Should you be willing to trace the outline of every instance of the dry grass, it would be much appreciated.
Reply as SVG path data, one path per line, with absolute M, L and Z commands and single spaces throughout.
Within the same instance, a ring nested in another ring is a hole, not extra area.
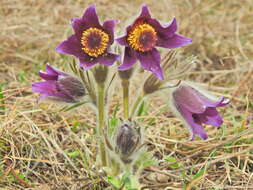
M 214 1 L 202 0 L 162 0 L 158 1 L 146 0 L 153 14 L 163 20 L 170 20 L 174 14 L 178 19 L 181 33 L 192 38 L 194 43 L 184 49 L 187 55 L 193 54 L 198 56 L 198 62 L 195 69 L 187 77 L 206 86 L 218 95 L 224 95 L 232 100 L 231 105 L 221 110 L 224 117 L 224 123 L 221 129 L 217 130 L 211 127 L 206 127 L 210 138 L 206 141 L 198 139 L 192 142 L 187 141 L 188 132 L 181 125 L 180 121 L 172 116 L 158 97 L 154 98 L 149 106 L 149 113 L 143 116 L 143 125 L 148 126 L 147 131 L 149 148 L 159 161 L 159 166 L 155 166 L 144 171 L 140 180 L 144 185 L 144 189 L 181 189 L 185 185 L 186 190 L 195 189 L 253 189 L 253 76 L 253 53 L 253 2 L 249 0 Z M 37 95 L 31 92 L 30 86 L 31 82 L 39 80 L 36 74 L 40 68 L 44 68 L 46 62 L 62 67 L 66 62 L 66 58 L 56 53 L 53 48 L 72 31 L 69 25 L 70 18 L 81 15 L 83 11 L 93 1 L 61 0 L 9 0 L 0 2 L 1 33 L 0 38 L 0 86 L 3 90 L 0 95 L 4 95 L 0 103 L 0 109 L 5 111 L 0 112 L 0 187 L 6 189 L 104 189 L 109 186 L 94 165 L 96 160 L 96 140 L 93 136 L 95 123 L 95 114 L 87 108 L 69 113 L 58 113 L 56 105 L 36 104 Z M 120 20 L 125 20 L 139 12 L 137 8 L 143 1 L 109 0 L 96 0 L 99 15 L 103 18 L 116 18 Z M 169 156 L 175 158 L 180 164 L 180 168 L 175 168 L 163 159 Z M 116 93 L 111 109 L 119 103 L 119 97 Z M 121 22 L 118 27 L 123 28 L 125 23 Z M 199 171 L 204 172 L 203 175 L 195 175 Z

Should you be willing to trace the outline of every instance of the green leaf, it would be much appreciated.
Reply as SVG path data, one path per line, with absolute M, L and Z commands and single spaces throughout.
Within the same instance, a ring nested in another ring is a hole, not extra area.
M 70 126 L 71 128 L 71 132 L 72 130 L 75 134 L 76 133 L 78 132 L 78 128 L 80 124 L 79 121 L 73 121 L 72 125 Z
M 18 73 L 18 77 L 17 77 L 19 82 L 23 82 L 27 81 L 26 72 L 25 71 L 21 71 Z
M 164 160 L 168 162 L 176 162 L 177 161 L 176 158 L 169 156 L 164 159 Z M 179 163 L 172 163 L 174 164 L 169 164 L 169 166 L 175 169 L 179 168 L 180 166 L 181 168 L 181 164 Z
M 121 182 L 122 180 L 122 184 L 124 184 L 124 188 L 127 190 L 138 190 L 138 189 L 133 187 L 134 185 L 134 179 L 132 175 L 131 177 L 131 174 L 127 172 L 128 173 L 125 173 L 122 177 Z
M 69 111 L 78 107 L 84 104 L 89 103 L 88 101 L 83 101 L 85 102 L 79 102 L 75 104 L 70 106 L 66 106 L 62 108 L 59 112 L 64 112 Z
M 69 152 L 67 154 L 68 156 L 74 158 L 75 158 L 80 155 L 80 151 L 79 150 L 75 150 L 77 151 Z
M 196 179 L 202 177 L 205 173 L 205 168 L 203 168 L 197 172 L 193 177 L 193 179 Z
M 146 115 L 147 113 L 147 103 L 146 105 L 144 101 L 143 101 L 140 106 L 138 110 L 137 115 L 138 116 Z
M 116 177 L 110 176 L 107 177 L 107 182 L 113 186 L 115 188 L 119 189 L 122 185 L 121 181 Z
M 142 152 L 139 156 L 135 163 L 136 167 L 137 165 L 138 170 L 139 170 L 152 166 L 157 164 L 157 160 L 155 159 L 154 158 L 151 152 L 148 152 L 144 151 L 146 152 Z

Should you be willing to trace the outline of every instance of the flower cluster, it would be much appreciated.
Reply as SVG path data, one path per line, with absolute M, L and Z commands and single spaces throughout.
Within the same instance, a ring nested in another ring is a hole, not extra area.
M 163 48 L 172 49 L 181 47 L 192 43 L 191 39 L 177 33 L 177 22 L 174 17 L 170 23 L 162 25 L 157 19 L 152 17 L 147 6 L 143 5 L 140 13 L 128 27 L 127 25 L 124 36 L 115 38 L 114 31 L 116 24 L 116 20 L 106 20 L 101 25 L 94 4 L 86 9 L 82 17 L 72 19 L 73 34 L 57 46 L 56 51 L 63 54 L 68 54 L 74 56 L 79 60 L 80 66 L 84 72 L 90 69 L 94 75 L 95 81 L 99 87 L 97 92 L 102 94 L 93 97 L 98 97 L 97 107 L 102 117 L 99 121 L 100 126 L 104 124 L 104 112 L 100 111 L 104 106 L 103 95 L 107 93 L 104 90 L 104 83 L 107 78 L 108 66 L 112 66 L 117 61 L 122 64 L 118 65 L 119 75 L 124 82 L 125 88 L 126 97 L 124 101 L 126 116 L 128 118 L 128 106 L 129 80 L 134 71 L 133 66 L 138 60 L 143 69 L 151 72 L 152 74 L 144 84 L 145 96 L 159 90 L 161 85 L 165 78 L 164 70 L 167 70 L 161 62 L 161 56 L 158 48 Z M 214 101 L 194 87 L 186 84 L 181 84 L 172 90 L 171 97 L 172 106 L 177 114 L 181 117 L 190 131 L 192 141 L 196 134 L 203 139 L 207 139 L 207 135 L 203 128 L 203 124 L 219 127 L 222 123 L 222 119 L 215 108 L 227 105 L 224 98 Z M 66 102 L 77 102 L 88 93 L 94 87 L 87 87 L 85 82 L 81 81 L 78 77 L 74 77 L 57 69 L 47 65 L 46 69 L 46 73 L 40 72 L 39 76 L 46 81 L 41 82 L 37 82 L 32 85 L 32 89 L 42 95 L 41 99 L 48 97 Z M 131 148 L 135 143 L 131 135 L 133 131 L 131 127 L 125 126 L 121 127 L 117 142 L 118 150 L 124 155 L 133 150 Z M 115 39 L 124 52 L 123 56 L 112 51 L 112 47 Z M 97 64 L 101 64 L 94 69 L 92 69 Z M 101 134 L 104 129 L 100 129 Z M 137 103 L 134 108 L 138 107 Z
M 65 110 L 73 109 L 85 103 L 91 103 L 92 107 L 96 112 L 97 119 L 96 138 L 98 138 L 98 144 L 100 163 L 103 168 L 107 170 L 109 165 L 113 169 L 106 172 L 110 175 L 119 176 L 119 172 L 123 171 L 140 173 L 138 170 L 152 165 L 152 155 L 148 161 L 147 149 L 144 147 L 147 143 L 143 134 L 144 128 L 136 121 L 134 116 L 141 115 L 144 100 L 152 94 L 158 91 L 167 93 L 164 95 L 169 98 L 170 107 L 174 113 L 178 116 L 188 129 L 190 134 L 190 140 L 194 140 L 196 135 L 204 140 L 208 138 L 207 133 L 204 128 L 207 124 L 218 128 L 222 125 L 223 120 L 216 108 L 226 106 L 229 102 L 223 98 L 215 99 L 208 93 L 187 82 L 178 80 L 182 75 L 189 70 L 193 58 L 191 59 L 184 58 L 182 62 L 178 55 L 179 51 L 170 49 L 174 49 L 193 43 L 191 39 L 177 33 L 177 22 L 175 18 L 167 24 L 162 24 L 156 19 L 152 17 L 147 6 L 143 5 L 140 13 L 125 30 L 125 34 L 120 37 L 115 37 L 114 32 L 116 25 L 116 20 L 106 20 L 101 25 L 94 4 L 86 9 L 82 17 L 72 19 L 73 34 L 56 47 L 56 51 L 62 54 L 66 54 L 71 55 L 77 58 L 78 64 L 74 61 L 69 65 L 75 76 L 66 73 L 49 65 L 46 65 L 46 72 L 39 72 L 39 76 L 44 80 L 41 82 L 36 82 L 32 84 L 32 90 L 40 94 L 39 100 L 47 99 L 56 100 L 61 102 L 74 103 Z M 113 122 L 107 121 L 109 113 L 106 109 L 109 98 L 108 93 L 111 89 L 111 84 L 114 83 L 117 74 L 121 81 L 124 122 L 118 123 L 119 118 Z M 144 81 L 139 80 L 141 85 L 141 93 L 130 96 L 131 78 L 137 71 L 134 65 L 140 61 L 140 66 L 149 73 L 149 76 L 145 77 Z M 160 48 L 164 48 L 169 49 L 161 59 Z M 117 62 L 118 68 L 116 74 L 110 66 Z M 130 105 L 129 100 L 136 95 L 136 99 L 134 103 Z M 118 48 L 113 48 L 114 40 L 118 43 Z M 172 80 L 177 80 L 179 81 L 172 86 Z M 178 71 L 173 73 L 173 68 Z M 119 50 L 117 53 L 112 50 Z
M 139 60 L 143 69 L 153 72 L 160 80 L 164 80 L 163 72 L 160 63 L 161 61 L 160 54 L 156 47 L 171 48 L 177 48 L 191 43 L 191 39 L 185 37 L 175 33 L 177 29 L 176 19 L 174 18 L 170 24 L 164 26 L 160 24 L 158 20 L 152 18 L 146 5 L 144 5 L 140 14 L 131 25 L 126 28 L 126 34 L 122 37 L 115 39 L 119 44 L 125 47 L 124 53 L 123 64 L 119 66 L 119 70 L 126 70 L 131 67 Z M 87 9 L 81 18 L 76 18 L 72 19 L 72 25 L 74 32 L 68 39 L 59 44 L 56 50 L 58 53 L 69 54 L 75 56 L 79 59 L 81 67 L 85 69 L 89 69 L 97 63 L 109 66 L 113 64 L 119 57 L 119 55 L 110 52 L 110 48 L 114 41 L 114 29 L 116 22 L 115 20 L 107 20 L 101 25 L 95 10 L 94 4 Z

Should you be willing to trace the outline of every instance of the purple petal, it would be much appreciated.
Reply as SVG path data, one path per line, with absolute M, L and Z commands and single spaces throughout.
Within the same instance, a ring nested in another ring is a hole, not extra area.
M 188 110 L 192 113 L 204 113 L 207 107 L 207 106 L 202 100 L 200 97 L 201 94 L 197 93 L 199 92 L 187 85 L 180 85 L 180 87 L 175 90 L 173 94 L 173 97 L 177 104 L 184 108 Z
M 48 64 L 46 66 L 46 73 L 40 71 L 39 74 L 40 77 L 45 80 L 57 80 L 59 75 L 66 76 L 67 76 L 69 75 L 53 67 Z
M 147 5 L 143 5 L 142 8 L 139 18 L 142 17 L 147 18 L 151 18 L 151 16 L 149 12 L 148 6 Z
M 59 73 L 59 71 L 53 67 L 48 64 L 46 66 L 46 70 L 47 74 L 52 75 L 58 75 Z
M 214 101 L 216 100 L 212 100 L 201 94 L 200 93 L 200 97 L 204 104 L 208 106 L 209 107 L 220 107 L 225 106 L 230 103 L 228 102 L 230 101 L 226 101 L 224 97 L 221 97 L 220 100 Z
M 54 98 L 69 102 L 73 102 L 73 98 L 68 95 L 59 89 L 57 87 L 57 83 L 54 81 L 44 81 L 46 82 L 41 82 L 33 83 L 32 86 L 32 90 L 41 94 L 42 94 L 42 97 L 40 97 L 40 101 L 42 98 L 51 97 L 56 97 Z
M 37 103 L 39 103 L 44 100 L 49 96 L 45 94 L 43 94 L 38 98 Z
M 75 35 L 70 36 L 67 40 L 66 40 L 61 43 L 57 46 L 56 51 L 63 54 L 68 54 L 73 55 L 80 58 L 84 57 L 87 55 L 83 52 L 82 47 L 80 41 L 78 40 L 77 39 Z
M 83 31 L 87 29 L 88 26 L 87 25 L 82 18 L 73 18 L 72 20 L 72 24 L 71 22 L 74 31 L 76 35 L 77 39 L 81 39 Z
M 56 82 L 50 81 L 47 81 L 43 82 L 37 82 L 32 84 L 32 90 L 39 93 L 49 95 L 47 96 L 51 96 L 55 95 L 56 90 L 57 92 L 56 87 Z
M 119 59 L 120 56 L 116 54 L 110 53 L 108 53 L 104 56 L 102 56 L 98 59 L 99 63 L 104 65 L 109 66 L 113 65 L 114 62 L 118 59 Z
M 136 51 L 134 51 L 129 47 L 125 47 L 125 51 L 124 56 L 123 64 L 118 67 L 119 70 L 127 70 L 133 65 L 136 63 L 137 59 L 135 52 Z
M 208 138 L 208 137 L 205 131 L 202 126 L 198 122 L 194 121 L 194 119 L 192 113 L 188 111 L 188 110 L 181 107 L 178 107 L 179 111 L 184 119 L 188 125 L 187 126 L 190 131 L 191 135 L 190 140 L 194 140 L 195 135 L 197 135 L 203 139 L 204 139 L 204 140 Z
M 87 70 L 91 68 L 98 62 L 97 59 L 89 60 L 81 58 L 79 58 L 80 66 L 85 70 Z
M 116 25 L 116 20 L 108 20 L 103 23 L 103 28 L 105 31 L 105 32 L 109 34 L 110 38 L 110 43 L 112 44 L 114 41 L 114 29 Z
M 196 123 L 192 123 L 192 127 L 191 125 L 194 134 L 198 136 L 204 140 L 205 140 L 209 137 L 208 136 L 203 127 L 200 125 Z M 193 138 L 192 140 L 194 140 Z
M 162 69 L 160 65 L 161 59 L 160 54 L 158 50 L 154 48 L 153 50 L 147 52 L 141 53 L 137 53 L 139 61 L 140 59 L 141 65 L 144 69 L 152 72 L 155 76 L 161 80 L 164 80 L 163 73 Z
M 176 18 L 173 18 L 172 22 L 168 25 L 170 26 L 165 27 L 166 30 L 169 36 L 172 36 L 177 30 L 177 23 Z
M 220 127 L 220 126 L 223 122 L 222 118 L 221 117 L 215 108 L 207 108 L 205 112 L 203 114 L 199 114 L 199 116 L 198 116 L 201 122 L 206 124 L 211 125 L 216 127 Z
M 174 34 L 171 38 L 160 38 L 162 37 L 158 36 L 157 46 L 164 47 L 164 48 L 168 48 L 173 49 L 171 48 L 176 48 L 187 45 L 192 43 L 192 40 L 189 38 L 187 38 L 178 34 Z
M 58 79 L 58 75 L 53 75 L 45 73 L 40 71 L 39 74 L 40 77 L 45 80 L 57 80 Z
M 121 45 L 124 46 L 128 46 L 127 41 L 127 36 L 126 35 L 121 37 L 120 37 L 115 40 Z
M 96 8 L 95 10 L 96 6 L 95 5 L 91 5 L 91 6 L 87 8 L 82 18 L 89 27 L 99 27 L 100 25 L 98 17 L 96 12 Z
M 173 37 L 173 36 L 175 33 L 177 29 L 177 22 L 175 17 L 170 24 L 168 25 L 170 26 L 165 26 L 161 25 L 159 21 L 156 19 L 149 19 L 148 22 L 150 24 L 155 28 L 158 36 L 158 39 L 167 39 Z

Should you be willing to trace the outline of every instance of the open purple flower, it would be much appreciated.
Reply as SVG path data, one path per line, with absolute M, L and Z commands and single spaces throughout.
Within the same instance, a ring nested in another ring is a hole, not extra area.
M 60 53 L 73 55 L 77 57 L 80 61 L 80 65 L 85 69 L 89 69 L 97 63 L 109 66 L 113 64 L 120 56 L 116 54 L 110 53 L 110 47 L 114 41 L 114 28 L 116 24 L 116 20 L 108 20 L 103 23 L 103 25 L 100 24 L 97 14 L 96 15 L 95 5 L 88 7 L 81 18 L 72 18 L 72 25 L 74 32 L 69 38 L 58 45 L 56 51 Z
M 229 102 L 222 97 L 221 99 L 216 101 L 208 97 L 198 90 L 186 84 L 182 84 L 172 93 L 173 105 L 175 106 L 176 110 L 185 122 L 191 134 L 190 140 L 194 140 L 196 134 L 203 139 L 207 139 L 208 137 L 204 129 L 203 128 L 203 124 L 211 125 L 215 127 L 219 127 L 224 122 L 216 109 L 217 107 L 226 106 Z
M 159 51 L 156 48 L 156 46 L 166 48 L 176 48 L 192 43 L 191 39 L 185 37 L 175 33 L 177 29 L 176 19 L 174 18 L 171 24 L 165 26 L 161 25 L 157 19 L 151 18 L 147 5 L 143 5 L 141 13 L 132 25 L 128 26 L 126 30 L 126 34 L 122 37 L 116 39 L 119 44 L 125 47 L 125 51 L 124 55 L 123 64 L 119 66 L 119 70 L 126 70 L 128 69 L 139 60 L 143 68 L 152 72 L 161 80 L 163 80 L 163 73 L 162 69 L 160 65 L 161 59 Z
M 46 81 L 40 82 L 36 82 L 32 84 L 32 90 L 41 94 L 40 100 L 49 97 L 53 99 L 71 103 L 78 102 L 85 94 L 85 89 L 83 83 L 76 78 L 69 75 L 52 67 L 48 64 L 46 67 L 46 73 L 42 72 L 39 72 L 40 77 Z

